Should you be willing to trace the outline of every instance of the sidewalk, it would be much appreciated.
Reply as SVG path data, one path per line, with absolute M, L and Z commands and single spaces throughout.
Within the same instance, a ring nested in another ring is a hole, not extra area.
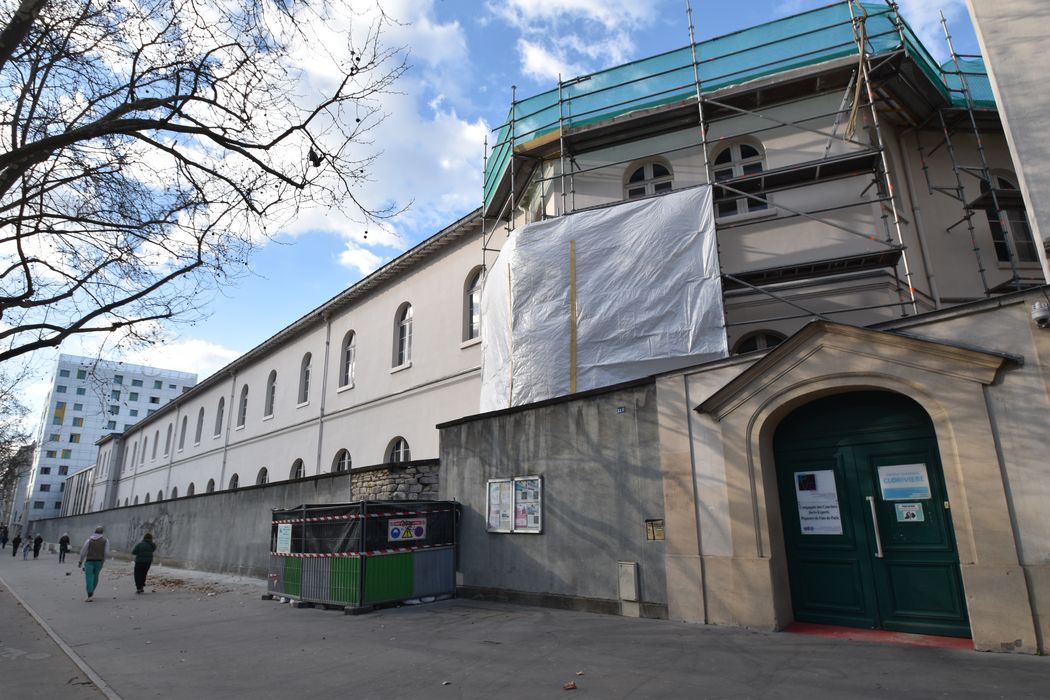
M 83 579 L 73 560 L 60 566 L 54 554 L 43 554 L 38 562 L 0 556 L 0 577 L 123 699 L 300 698 L 497 698 L 573 697 L 618 698 L 797 698 L 815 694 L 836 698 L 903 697 L 1008 698 L 1047 697 L 1050 659 L 948 649 L 852 642 L 793 634 L 760 632 L 457 600 L 385 610 L 356 616 L 259 600 L 266 587 L 263 581 L 154 567 L 146 595 L 135 595 L 128 563 L 108 562 L 94 603 L 84 603 Z M 65 673 L 35 671 L 0 656 L 0 683 L 34 676 L 42 684 L 66 679 Z M 52 692 L 22 684 L 0 686 L 0 696 L 14 700 L 33 697 L 80 698 L 71 691 Z M 16 621 L 18 639 L 40 638 L 40 626 L 24 615 Z M 0 621 L 6 641 L 9 599 L 0 596 Z M 34 664 L 66 663 L 51 649 L 52 657 Z M 562 690 L 567 681 L 575 681 L 578 690 Z

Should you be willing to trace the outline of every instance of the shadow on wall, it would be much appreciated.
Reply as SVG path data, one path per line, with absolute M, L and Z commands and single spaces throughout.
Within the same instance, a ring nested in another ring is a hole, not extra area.
M 417 460 L 394 465 L 388 464 L 206 494 L 200 494 L 142 505 L 122 507 L 86 514 L 33 521 L 32 528 L 41 531 L 47 543 L 56 543 L 63 532 L 69 532 L 75 552 L 98 525 L 103 525 L 116 557 L 126 556 L 146 532 L 153 532 L 158 547 L 156 557 L 164 565 L 260 578 L 268 574 L 271 521 L 271 511 L 307 504 L 343 503 L 355 500 L 432 500 L 438 497 L 439 465 L 437 460 Z

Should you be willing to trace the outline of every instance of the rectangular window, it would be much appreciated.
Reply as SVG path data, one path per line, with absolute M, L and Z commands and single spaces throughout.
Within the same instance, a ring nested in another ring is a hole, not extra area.
M 79 443 L 80 441 L 80 437 L 81 437 L 79 433 L 71 433 L 70 436 L 69 442 L 72 443 Z
M 62 449 L 61 452 L 61 458 L 63 459 L 67 459 L 71 458 L 72 454 L 72 450 L 67 448 L 68 449 Z
M 42 501 L 34 501 L 33 504 L 33 509 L 43 509 L 44 507 L 44 502 Z
M 187 386 L 183 386 L 185 387 L 182 387 L 182 393 L 184 394 L 188 392 L 189 391 L 191 387 Z
M 118 401 L 120 400 L 121 392 L 118 390 L 112 390 L 110 395 L 111 399 L 111 400 Z
M 129 400 L 133 401 L 137 401 L 139 400 L 139 396 L 138 392 L 130 392 L 129 395 Z
M 72 419 L 72 423 L 73 427 L 82 427 L 83 425 L 83 418 L 81 417 L 75 417 Z
M 58 486 L 60 486 L 59 490 L 60 492 L 64 492 L 64 490 L 65 482 L 63 482 Z
M 177 389 L 177 385 L 173 384 L 169 384 L 168 387 L 169 390 L 175 390 Z
M 68 388 L 64 385 L 57 385 L 56 388 L 56 392 L 59 393 L 66 393 L 67 389 Z
M 61 507 L 61 501 L 57 501 L 54 505 L 55 510 L 56 509 L 60 509 Z
M 159 404 L 160 400 L 160 398 L 155 396 L 151 396 L 150 398 L 149 396 L 149 403 L 152 404 Z
M 159 380 L 155 380 L 153 384 L 153 388 L 156 389 L 162 389 L 163 385 L 163 382 Z
M 57 458 L 57 451 L 55 450 L 48 450 L 46 451 L 45 452 L 45 457 L 48 458 Z
M 129 412 L 131 417 L 137 417 L 139 413 L 140 412 L 136 409 L 131 409 Z
M 40 484 L 39 487 L 39 491 L 42 492 L 49 492 L 51 488 L 51 484 Z
M 49 435 L 49 441 L 56 442 L 60 440 L 60 434 L 54 433 L 50 434 Z
M 63 420 L 62 416 L 56 413 L 56 414 L 53 418 L 52 424 L 55 425 L 59 425 L 59 426 L 63 424 Z
M 70 371 L 65 369 L 59 371 L 59 376 L 63 378 L 71 376 L 70 375 Z
M 58 471 L 59 475 L 64 475 L 62 476 L 68 475 L 69 467 L 65 465 L 61 465 L 63 466 L 59 466 Z
M 73 408 L 74 411 L 82 411 L 83 409 L 83 404 L 81 403 L 74 403 Z
M 112 420 L 111 420 L 106 423 L 106 429 L 109 430 L 115 430 L 116 428 L 116 422 Z
M 124 424 L 124 429 L 125 431 L 129 430 L 132 426 L 132 424 Z
M 113 382 L 118 385 L 122 385 L 123 383 L 123 376 L 121 375 L 115 375 L 113 379 Z
M 48 467 L 41 467 L 40 469 L 40 473 L 43 474 L 50 474 L 52 468 Z
M 86 393 L 86 389 L 83 387 L 78 387 L 76 390 L 76 395 L 80 396 L 84 396 Z
M 63 411 L 66 407 L 66 402 L 64 401 L 59 401 L 57 402 L 56 403 L 56 411 Z
M 157 411 L 154 409 L 148 409 L 147 412 L 147 416 L 152 415 Z
M 134 387 L 142 387 L 143 385 L 143 381 L 139 379 L 134 379 L 130 384 Z
M 108 410 L 111 415 L 118 415 L 119 413 L 119 405 L 110 405 Z
M 81 369 L 77 371 L 77 379 L 85 379 L 87 375 L 87 374 L 86 370 Z

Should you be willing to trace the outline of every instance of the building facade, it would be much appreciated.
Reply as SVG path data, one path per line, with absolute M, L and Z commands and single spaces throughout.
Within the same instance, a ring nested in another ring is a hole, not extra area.
M 93 465 L 97 457 L 96 442 L 105 434 L 125 431 L 188 390 L 196 383 L 196 374 L 63 354 L 57 360 L 53 379 L 38 430 L 36 455 L 23 498 L 24 504 L 23 521 L 62 514 L 66 478 Z

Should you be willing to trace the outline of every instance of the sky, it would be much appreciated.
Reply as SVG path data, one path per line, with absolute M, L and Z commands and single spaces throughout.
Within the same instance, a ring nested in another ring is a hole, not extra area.
M 165 328 L 165 341 L 146 349 L 123 351 L 95 337 L 66 344 L 60 352 L 103 357 L 198 373 L 201 380 L 414 245 L 480 205 L 484 138 L 505 119 L 515 84 L 519 98 L 554 88 L 558 79 L 590 72 L 688 45 L 689 35 L 684 0 L 382 0 L 382 9 L 399 23 L 386 31 L 385 44 L 405 48 L 410 68 L 382 103 L 386 118 L 374 131 L 375 148 L 381 152 L 360 195 L 375 204 L 393 201 L 408 208 L 383 230 L 369 230 L 337 212 L 308 212 L 256 251 L 247 276 L 209 296 L 202 308 L 204 318 L 192 324 Z M 830 0 L 692 0 L 697 40 L 706 39 L 828 4 Z M 947 61 L 948 55 L 938 14 L 944 12 L 960 53 L 978 53 L 963 0 L 898 0 L 903 15 L 936 58 Z M 37 371 L 23 391 L 34 424 L 47 394 L 57 351 L 41 351 L 32 358 Z M 356 8 L 367 3 L 344 0 Z

